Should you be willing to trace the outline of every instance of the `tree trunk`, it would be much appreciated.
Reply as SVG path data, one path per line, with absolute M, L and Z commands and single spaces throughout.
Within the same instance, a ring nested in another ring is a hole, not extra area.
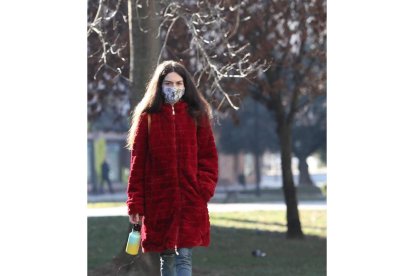
M 254 154 L 255 160 L 255 171 L 256 189 L 256 196 L 261 196 L 261 192 L 260 188 L 261 178 L 260 161 L 260 156 L 257 152 Z
M 233 169 L 236 182 L 238 181 L 238 177 L 240 173 L 239 164 L 239 153 L 234 153 L 233 156 L 233 161 L 234 159 L 233 165 Z
M 160 40 L 155 38 L 159 24 L 159 19 L 155 16 L 155 12 L 158 8 L 159 1 L 148 1 L 149 6 L 146 6 L 146 1 L 142 2 L 142 8 L 139 9 L 140 20 L 137 11 L 137 0 L 128 0 L 129 33 L 130 37 L 130 103 L 132 110 L 141 100 L 145 92 L 147 82 L 148 82 L 152 72 L 156 67 L 160 49 Z M 131 230 L 129 226 L 125 233 L 125 241 L 120 253 L 114 258 L 114 263 L 123 267 L 124 271 L 128 271 L 128 274 L 122 274 L 125 275 L 133 274 L 140 275 L 159 275 L 159 270 L 160 262 L 158 253 L 147 253 L 143 254 L 140 250 L 140 257 L 134 259 L 135 261 L 131 263 L 131 256 L 125 253 L 125 249 L 128 235 Z M 145 33 L 140 30 L 140 27 L 147 31 Z M 147 15 L 149 19 L 142 19 L 146 17 Z
M 255 137 L 254 144 L 254 158 L 256 187 L 256 196 L 260 197 L 261 193 L 260 188 L 261 177 L 260 164 L 259 147 L 258 142 L 259 144 L 258 133 L 258 103 L 254 102 L 254 139 Z
M 158 31 L 159 20 L 155 15 L 155 11 L 158 10 L 159 1 L 148 1 L 149 6 L 146 6 L 146 1 L 142 2 L 142 8 L 139 9 L 139 18 L 137 11 L 137 0 L 128 0 L 129 31 L 130 45 L 130 74 L 129 78 L 131 82 L 130 87 L 130 102 L 132 110 L 140 101 L 145 93 L 146 85 L 150 78 L 156 66 L 161 47 L 160 39 L 155 37 Z M 140 27 L 146 31 L 145 33 L 140 30 Z M 146 15 L 149 18 L 145 19 Z
M 308 166 L 306 159 L 308 157 L 304 156 L 300 156 L 299 158 L 298 156 L 299 162 L 299 166 L 298 164 L 299 172 L 299 185 L 308 186 L 314 186 L 314 183 L 310 176 Z
M 291 165 L 292 153 L 292 137 L 291 126 L 287 124 L 282 122 L 278 122 L 278 132 L 280 144 L 282 169 L 283 187 L 285 202 L 287 209 L 287 238 L 303 238 L 304 236 L 302 231 L 301 226 L 298 209 L 298 205 L 296 193 L 296 189 L 294 185 L 292 169 Z

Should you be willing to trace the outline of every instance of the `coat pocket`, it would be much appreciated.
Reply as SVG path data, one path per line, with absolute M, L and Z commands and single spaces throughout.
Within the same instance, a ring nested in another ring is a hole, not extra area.
M 208 199 L 207 201 L 206 198 L 202 188 L 199 184 L 198 180 L 196 186 L 196 191 L 199 198 L 204 204 L 207 204 L 208 203 Z

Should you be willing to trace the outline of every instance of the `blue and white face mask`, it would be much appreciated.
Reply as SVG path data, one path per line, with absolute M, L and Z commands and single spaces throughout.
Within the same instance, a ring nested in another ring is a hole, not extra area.
M 162 86 L 162 92 L 164 96 L 165 101 L 170 104 L 174 104 L 178 102 L 184 94 L 185 90 L 185 88 L 178 88 L 166 86 Z

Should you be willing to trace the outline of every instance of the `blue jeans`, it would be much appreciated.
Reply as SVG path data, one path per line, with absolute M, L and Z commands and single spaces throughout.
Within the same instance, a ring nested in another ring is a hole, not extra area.
M 174 250 L 169 250 L 164 252 L 160 254 L 160 266 L 161 276 L 192 276 L 192 248 L 180 248 L 176 251 L 178 251 L 178 256 Z

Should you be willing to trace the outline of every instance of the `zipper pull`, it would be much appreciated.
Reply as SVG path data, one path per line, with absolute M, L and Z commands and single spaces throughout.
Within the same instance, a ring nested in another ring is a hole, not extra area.
M 174 105 L 172 105 L 172 114 L 175 115 Z
M 177 248 L 177 245 L 175 245 L 175 254 L 178 255 L 179 255 Z

